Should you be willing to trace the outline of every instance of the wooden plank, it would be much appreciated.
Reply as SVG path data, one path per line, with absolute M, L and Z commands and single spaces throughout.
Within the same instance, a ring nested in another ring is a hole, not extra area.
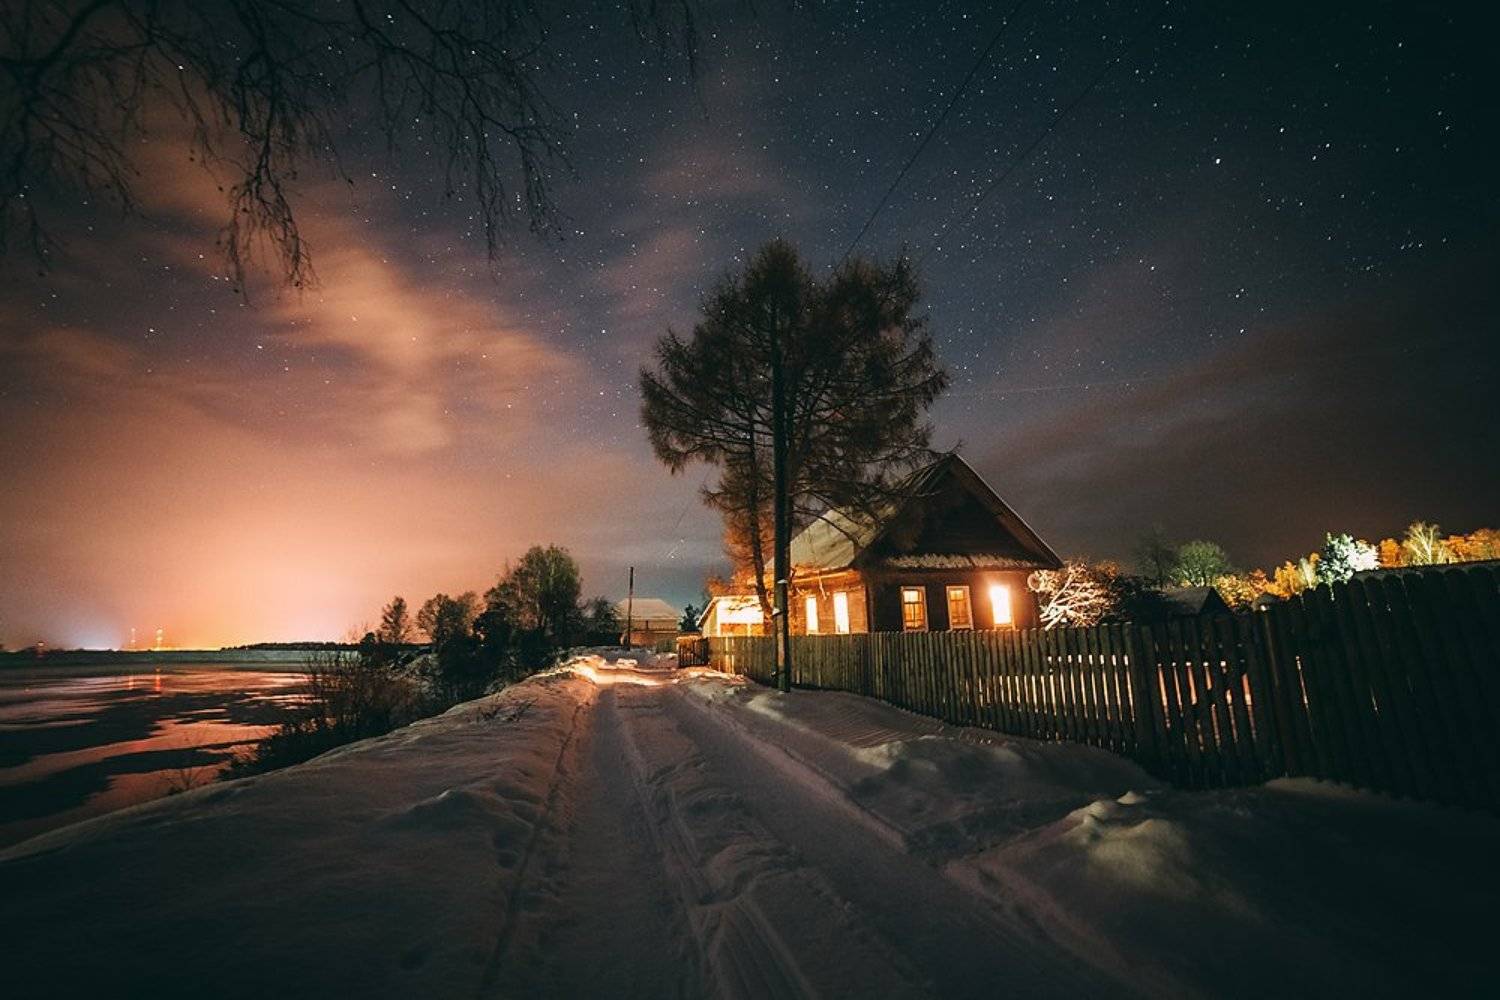
M 1301 681 L 1290 608 L 1285 604 L 1276 604 L 1260 615 L 1260 650 L 1271 687 L 1278 723 L 1277 731 L 1282 743 L 1282 754 L 1290 775 L 1311 775 L 1319 773 Z
M 1119 728 L 1122 752 L 1134 757 L 1142 750 L 1136 729 L 1131 689 L 1132 649 L 1129 630 L 1119 623 L 1109 626 L 1110 646 L 1113 657 L 1113 679 L 1116 702 L 1116 719 Z
M 987 693 L 988 699 L 983 717 L 987 726 L 998 731 L 1007 731 L 1009 727 L 1008 705 L 1005 700 L 1003 679 L 999 671 L 998 641 L 1001 635 L 969 630 L 969 640 L 972 645 L 981 682 Z
M 1186 783 L 1191 787 L 1208 787 L 1203 735 L 1195 710 L 1195 695 L 1190 673 L 1188 646 L 1185 642 L 1183 626 L 1181 619 L 1173 619 L 1167 623 L 1167 635 L 1175 687 L 1184 754 Z
M 1007 673 L 1007 685 L 1011 697 L 1012 717 L 1015 727 L 1011 731 L 1019 735 L 1026 735 L 1030 733 L 1031 712 L 1024 683 L 1024 651 L 1025 633 L 1018 630 L 1004 632 L 1005 656 L 1003 668 Z
M 1441 582 L 1447 598 L 1447 606 L 1453 609 L 1457 634 L 1474 674 L 1486 718 L 1484 732 L 1493 734 L 1500 730 L 1500 656 L 1491 644 L 1481 602 L 1483 591 L 1476 586 L 1473 575 L 1457 568 L 1432 575 Z
M 1159 624 L 1151 629 L 1158 661 L 1161 667 L 1161 689 L 1166 707 L 1167 732 L 1176 780 L 1185 787 L 1197 787 L 1197 750 L 1193 747 L 1184 708 L 1187 698 L 1187 682 L 1179 669 L 1182 658 L 1182 639 L 1173 640 L 1172 624 Z
M 1474 629 L 1480 612 L 1461 574 L 1453 571 L 1435 570 L 1420 575 L 1424 596 L 1433 615 L 1438 620 L 1440 638 L 1461 697 L 1465 703 L 1474 740 L 1473 755 L 1486 778 L 1489 796 L 1486 804 L 1492 809 L 1500 805 L 1500 743 L 1496 737 L 1496 725 L 1500 723 L 1500 706 L 1493 698 L 1492 682 L 1497 665 L 1488 655 Z
M 1090 660 L 1097 716 L 1096 723 L 1101 746 L 1113 752 L 1120 752 L 1114 721 L 1114 710 L 1110 693 L 1112 659 L 1107 647 L 1106 626 L 1098 625 L 1089 629 L 1086 635 L 1086 643 Z
M 1410 716 L 1410 698 L 1398 690 L 1394 682 L 1395 672 L 1376 636 L 1375 614 L 1367 589 L 1362 580 L 1352 579 L 1339 586 L 1337 604 L 1341 621 L 1354 646 L 1351 655 L 1358 657 L 1373 696 L 1375 728 L 1390 768 L 1394 788 L 1398 793 L 1414 797 L 1420 796 L 1422 787 L 1431 787 L 1432 781 L 1425 773 L 1425 751 L 1418 740 L 1419 734 Z
M 1007 665 L 1009 661 L 1008 651 L 1013 639 L 1014 632 L 981 632 L 975 631 L 975 641 L 979 646 L 994 689 L 995 705 L 993 716 L 995 729 L 1013 734 L 1018 731 L 1018 720 Z
M 1092 665 L 1098 713 L 1098 729 L 1102 746 L 1116 753 L 1122 752 L 1115 719 L 1116 707 L 1112 691 L 1113 673 L 1113 657 L 1108 644 L 1107 626 L 1097 625 L 1089 630 L 1088 643 Z
M 1133 721 L 1129 708 L 1128 653 L 1123 631 L 1119 625 L 1112 624 L 1104 627 L 1102 642 L 1107 664 L 1107 678 L 1113 738 L 1118 753 L 1129 756 L 1135 752 Z
M 1034 637 L 1034 657 L 1035 681 L 1037 686 L 1039 702 L 1043 712 L 1043 729 L 1046 739 L 1061 739 L 1062 729 L 1061 718 L 1055 697 L 1048 635 L 1047 631 L 1038 629 Z
M 1026 670 L 1031 703 L 1035 709 L 1035 738 L 1048 739 L 1053 737 L 1053 722 L 1045 688 L 1045 671 L 1043 663 L 1042 631 L 1033 629 L 1028 634 L 1026 648 Z
M 1350 581 L 1350 590 L 1356 593 L 1357 610 L 1367 642 L 1376 650 L 1385 697 L 1400 729 L 1409 774 L 1417 796 L 1452 802 L 1462 801 L 1462 786 L 1447 763 L 1447 751 L 1431 708 L 1424 706 L 1424 696 L 1413 684 L 1406 649 L 1397 634 L 1395 615 L 1408 613 L 1404 606 L 1393 614 L 1385 591 L 1378 581 L 1355 578 Z
M 1079 703 L 1084 740 L 1093 746 L 1102 747 L 1106 745 L 1100 714 L 1097 685 L 1097 664 L 1090 648 L 1092 628 L 1073 629 L 1074 652 L 1080 696 Z
M 1399 794 L 1410 788 L 1411 779 L 1402 759 L 1404 752 L 1392 713 L 1383 710 L 1378 652 L 1371 649 L 1369 637 L 1360 631 L 1355 605 L 1357 597 L 1345 581 L 1328 588 L 1329 596 L 1326 612 L 1340 637 L 1338 651 L 1345 667 L 1344 678 L 1352 693 L 1361 732 L 1369 747 L 1372 764 L 1381 788 Z
M 1099 682 L 1100 672 L 1099 661 L 1093 650 L 1093 628 L 1078 629 L 1077 639 L 1080 661 L 1086 734 L 1090 743 L 1097 747 L 1107 748 L 1108 744 Z
M 1217 654 L 1208 617 L 1185 619 L 1184 638 L 1189 644 L 1189 664 L 1196 695 L 1195 711 L 1204 736 L 1205 769 L 1215 787 L 1237 784 L 1231 733 L 1220 704 L 1224 690 L 1215 681 L 1216 668 L 1209 661 L 1217 662 Z
M 1058 628 L 1046 632 L 1051 660 L 1052 675 L 1057 693 L 1063 739 L 1074 742 L 1078 741 L 1077 717 L 1073 695 L 1071 688 L 1070 663 L 1066 646 L 1066 630 Z
M 1018 689 L 1022 705 L 1023 725 L 1022 734 L 1034 738 L 1040 738 L 1041 730 L 1041 713 L 1034 681 L 1032 665 L 1033 659 L 1034 630 L 1026 630 L 1016 633 L 1017 657 L 1016 662 Z
M 1041 703 L 1044 707 L 1046 739 L 1062 739 L 1063 727 L 1055 692 L 1051 651 L 1051 642 L 1048 630 L 1038 630 L 1035 637 L 1035 645 L 1037 680 Z
M 1260 621 L 1258 612 L 1249 615 L 1237 615 L 1232 619 L 1237 645 L 1244 659 L 1249 691 L 1247 705 L 1257 767 L 1258 780 L 1262 781 L 1288 774 L 1280 742 L 1275 701 L 1259 641 Z
M 1075 691 L 1075 702 L 1079 732 L 1078 741 L 1097 746 L 1089 681 L 1089 665 L 1085 646 L 1086 629 L 1069 629 L 1069 652 Z
M 1129 704 L 1134 733 L 1134 758 L 1150 772 L 1165 775 L 1170 773 L 1170 766 L 1166 757 L 1167 747 L 1163 705 L 1159 689 L 1159 674 L 1149 630 L 1124 625 L 1121 632 L 1126 651 Z
M 1262 763 L 1254 737 L 1249 705 L 1246 698 L 1249 653 L 1240 643 L 1234 616 L 1216 616 L 1212 623 L 1221 660 L 1221 674 L 1234 732 L 1233 737 L 1240 783 L 1257 783 L 1262 780 Z
M 1408 592 L 1401 574 L 1370 581 L 1381 589 L 1391 610 L 1388 622 L 1403 665 L 1406 681 L 1416 705 L 1420 723 L 1429 743 L 1436 748 L 1436 767 L 1448 775 L 1453 801 L 1475 805 L 1485 802 L 1487 781 L 1478 771 L 1468 734 L 1466 716 L 1458 702 L 1457 691 L 1440 658 L 1430 651 L 1429 644 L 1435 641 L 1431 629 Z
M 1316 617 L 1320 633 L 1320 662 L 1328 665 L 1327 681 L 1339 705 L 1352 755 L 1353 773 L 1348 780 L 1368 788 L 1393 790 L 1394 784 L 1389 774 L 1389 767 L 1372 722 L 1373 713 L 1366 678 L 1358 669 L 1356 659 L 1349 656 L 1345 648 L 1346 638 L 1339 627 L 1332 588 L 1320 585 L 1305 600 Z
M 1351 756 L 1336 699 L 1325 682 L 1328 670 L 1319 657 L 1319 638 L 1306 601 L 1301 595 L 1292 598 L 1284 605 L 1292 632 L 1302 696 L 1305 704 L 1311 743 L 1317 763 L 1316 775 L 1329 780 L 1349 781 L 1353 771 Z
M 1054 662 L 1059 682 L 1061 703 L 1063 707 L 1067 740 L 1075 742 L 1084 742 L 1081 713 L 1078 699 L 1076 662 L 1071 647 L 1072 631 L 1067 629 L 1054 629 L 1049 634 L 1053 640 Z

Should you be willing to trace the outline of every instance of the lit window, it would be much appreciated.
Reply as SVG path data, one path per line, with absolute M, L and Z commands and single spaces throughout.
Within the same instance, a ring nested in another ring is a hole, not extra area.
M 903 629 L 911 631 L 926 630 L 927 624 L 924 588 L 914 587 L 906 587 L 901 589 L 902 601 Z
M 973 629 L 973 622 L 970 597 L 970 587 L 966 586 L 950 586 L 946 588 L 949 625 L 950 629 Z
M 1008 626 L 1013 624 L 1012 612 L 1009 587 L 999 584 L 990 585 L 989 594 L 995 627 Z
M 848 596 L 846 592 L 838 591 L 833 594 L 833 604 L 835 632 L 841 634 L 850 634 L 850 622 Z
M 806 630 L 808 634 L 816 634 L 819 630 L 819 625 L 818 604 L 817 597 L 815 595 L 807 597 L 805 601 L 806 617 Z

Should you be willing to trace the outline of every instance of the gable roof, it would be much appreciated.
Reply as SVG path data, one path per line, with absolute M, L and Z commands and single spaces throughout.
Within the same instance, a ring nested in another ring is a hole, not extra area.
M 813 573 L 831 572 L 876 563 L 899 569 L 1035 569 L 1059 567 L 1062 561 L 957 453 L 950 453 L 915 473 L 900 490 L 901 494 L 874 517 L 859 518 L 841 511 L 829 511 L 796 534 L 791 543 L 791 561 L 795 570 Z M 932 499 L 949 491 L 976 502 L 992 522 L 984 527 L 998 529 L 992 552 L 972 545 L 948 547 L 954 551 L 923 551 L 920 546 L 904 545 L 892 537 L 897 527 L 920 519 L 923 509 Z
M 1195 586 L 1165 589 L 1162 593 L 1167 613 L 1173 616 L 1198 616 L 1206 614 L 1228 613 L 1231 609 L 1216 588 L 1211 586 Z
M 650 597 L 635 597 L 632 604 L 625 600 L 617 601 L 615 610 L 622 625 L 627 617 L 627 607 L 630 607 L 633 622 L 640 623 L 650 620 L 660 620 L 669 619 L 675 623 L 681 620 L 682 612 L 662 599 Z

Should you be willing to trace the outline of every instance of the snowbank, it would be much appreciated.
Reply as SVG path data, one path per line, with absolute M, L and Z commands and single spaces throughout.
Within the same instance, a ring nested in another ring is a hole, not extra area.
M 6 987 L 16 995 L 94 995 L 126 984 L 129 995 L 185 995 L 206 990 L 222 996 L 313 995 L 445 996 L 471 993 L 487 975 L 519 883 L 535 854 L 539 819 L 553 804 L 559 763 L 595 690 L 581 678 L 555 677 L 524 685 L 285 770 L 199 789 L 51 832 L 0 853 L 0 940 L 7 942 Z
M 699 702 L 850 803 L 893 838 L 939 865 L 948 877 L 1003 909 L 1022 909 L 1076 954 L 1153 995 L 1489 995 L 1489 940 L 1500 889 L 1492 859 L 1500 828 L 1494 818 L 1367 794 L 1307 779 L 1281 780 L 1256 788 L 1197 793 L 1170 790 L 1129 762 L 1086 746 L 1032 741 L 952 726 L 843 693 L 777 692 L 705 679 L 687 688 Z
M 1476 994 L 1487 992 L 1489 932 L 1500 893 L 1490 854 L 1500 838 L 1496 820 L 1298 781 L 1213 793 L 1176 792 L 1105 751 L 955 728 L 845 693 L 771 691 L 702 669 L 676 669 L 672 657 L 603 649 L 578 652 L 561 668 L 447 713 L 283 771 L 200 789 L 46 834 L 0 853 L 0 939 L 6 943 L 6 987 L 17 995 L 147 994 L 448 996 L 1159 995 L 1190 996 Z

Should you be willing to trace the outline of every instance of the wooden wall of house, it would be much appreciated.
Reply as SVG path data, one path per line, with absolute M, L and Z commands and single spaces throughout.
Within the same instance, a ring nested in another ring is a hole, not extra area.
M 807 634 L 806 597 L 817 597 L 819 634 L 834 634 L 833 592 L 848 592 L 851 632 L 902 631 L 901 588 L 912 586 L 924 586 L 929 631 L 949 630 L 946 587 L 956 585 L 969 585 L 974 627 L 981 629 L 995 628 L 987 590 L 992 583 L 1004 583 L 1010 590 L 1014 628 L 1029 628 L 1038 625 L 1038 607 L 1035 595 L 1025 585 L 1030 571 L 925 570 L 917 571 L 884 571 L 878 574 L 841 573 L 796 584 L 790 601 L 791 630 L 795 634 Z
M 872 595 L 873 631 L 903 631 L 901 592 L 903 587 L 920 586 L 924 587 L 929 631 L 949 630 L 946 590 L 948 586 L 967 585 L 970 589 L 970 599 L 975 628 L 994 629 L 993 613 L 988 597 L 988 587 L 995 582 L 1009 587 L 1014 628 L 1029 628 L 1038 625 L 1038 606 L 1035 595 L 1025 585 L 1030 571 L 925 570 L 921 571 L 886 571 L 866 578 Z
M 819 634 L 835 634 L 835 623 L 833 593 L 840 591 L 847 593 L 851 633 L 864 633 L 870 631 L 866 589 L 857 573 L 839 573 L 819 580 L 795 584 L 789 602 L 791 629 L 794 634 L 808 634 L 806 604 L 808 596 L 817 599 Z

